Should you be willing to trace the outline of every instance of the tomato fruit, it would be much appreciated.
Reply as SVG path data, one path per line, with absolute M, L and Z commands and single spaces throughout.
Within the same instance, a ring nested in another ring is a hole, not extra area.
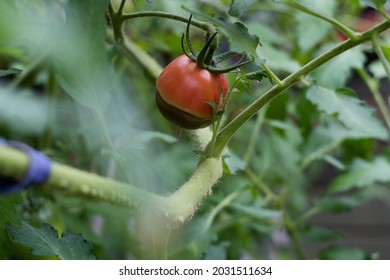
M 228 67 L 222 67 L 219 63 L 238 54 L 231 51 L 218 55 L 214 55 L 217 45 L 217 32 L 208 35 L 202 48 L 198 53 L 193 47 L 189 35 L 189 31 L 192 15 L 191 15 L 187 25 L 186 32 L 182 37 L 181 44 L 184 54 L 172 61 L 162 72 L 158 78 L 156 84 L 156 102 L 159 109 L 164 117 L 183 128 L 190 129 L 196 129 L 206 127 L 212 124 L 215 118 L 214 113 L 220 113 L 224 110 L 228 89 L 228 83 L 225 74 L 252 61 L 251 59 L 247 60 L 245 55 L 236 63 Z M 190 51 L 188 53 L 185 47 L 185 40 Z M 221 113 L 217 115 L 221 118 Z
M 156 84 L 156 102 L 159 109 L 164 117 L 181 127 L 188 129 L 196 129 L 212 125 L 214 112 L 212 104 L 223 106 L 228 90 L 228 83 L 225 74 L 221 73 L 213 73 L 206 69 L 200 68 L 195 62 L 185 55 L 181 55 L 171 62 L 162 72 L 158 78 Z

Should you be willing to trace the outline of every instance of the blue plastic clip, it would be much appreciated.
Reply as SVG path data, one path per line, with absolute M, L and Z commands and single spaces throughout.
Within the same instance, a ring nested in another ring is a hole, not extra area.
M 21 181 L 17 182 L 10 178 L 0 178 L 0 195 L 5 194 L 13 193 L 21 190 L 33 185 L 39 185 L 43 184 L 47 181 L 50 176 L 52 169 L 52 162 L 47 156 L 25 144 L 18 142 L 10 141 L 0 138 L 0 145 L 12 147 L 22 151 L 29 157 L 29 166 L 27 172 L 25 176 Z

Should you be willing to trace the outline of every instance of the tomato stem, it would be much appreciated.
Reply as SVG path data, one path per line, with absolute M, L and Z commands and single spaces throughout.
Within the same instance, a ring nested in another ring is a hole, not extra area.
M 188 18 L 169 13 L 160 11 L 146 11 L 144 12 L 138 12 L 126 14 L 122 14 L 120 18 L 120 20 L 122 23 L 127 20 L 136 18 L 145 17 L 156 17 L 170 19 L 183 22 L 188 23 Z M 215 28 L 213 25 L 206 22 L 199 21 L 197 20 L 191 19 L 191 25 L 208 32 L 212 34 L 216 32 Z
M 189 32 L 189 28 L 191 23 L 192 18 L 192 14 L 191 14 L 187 24 L 185 36 L 187 44 L 190 50 L 192 57 L 196 58 L 195 57 L 199 54 L 198 53 L 194 48 L 191 41 Z M 183 51 L 185 52 L 184 48 Z M 194 58 L 193 60 L 195 60 Z
M 203 46 L 196 59 L 196 61 L 197 65 L 201 68 L 206 69 L 208 68 L 208 65 L 210 65 L 212 61 L 213 54 L 215 50 L 216 49 L 211 48 L 211 51 L 210 48 L 215 37 L 217 36 L 217 32 L 215 32 L 207 41 L 204 46 Z M 211 54 L 211 58 L 210 56 Z
M 122 0 L 119 7 L 117 13 L 115 14 L 119 15 L 122 15 L 123 11 L 125 5 L 127 0 Z

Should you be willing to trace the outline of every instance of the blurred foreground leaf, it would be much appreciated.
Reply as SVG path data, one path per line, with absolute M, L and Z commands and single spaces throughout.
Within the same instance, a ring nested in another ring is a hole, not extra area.
M 9 242 L 8 237 L 6 230 L 6 226 L 18 226 L 20 219 L 17 213 L 15 208 L 16 204 L 20 203 L 21 199 L 20 193 L 18 193 L 14 195 L 9 195 L 0 197 L 0 218 L 1 216 L 0 223 L 0 259 L 4 258 L 6 250 L 3 249 L 5 245 Z
M 81 235 L 77 235 L 73 233 L 66 232 L 59 238 L 56 230 L 49 224 L 44 223 L 41 228 L 35 228 L 23 221 L 20 228 L 10 227 L 8 230 L 14 241 L 25 245 L 32 248 L 32 252 L 37 255 L 50 256 L 57 256 L 61 259 L 68 260 L 87 260 L 96 259 L 92 253 L 92 248 L 88 241 Z
M 11 69 L 5 69 L 7 70 L 0 69 L 0 77 L 14 74 L 18 74 L 22 72 L 22 70 L 14 68 L 9 68 Z
M 47 125 L 47 106 L 48 102 L 47 98 L 38 96 L 31 92 L 22 91 L 10 93 L 0 88 L 0 123 L 9 127 L 10 130 L 19 133 L 37 135 L 42 132 Z
M 107 105 L 114 77 L 113 67 L 109 60 L 105 45 L 106 26 L 105 19 L 105 14 L 108 1 L 70 1 L 66 11 L 67 21 L 62 30 L 58 30 L 62 36 L 58 36 L 57 41 L 53 49 L 53 59 L 58 81 L 64 90 L 69 94 L 78 102 L 83 105 L 92 108 L 98 108 L 102 109 Z

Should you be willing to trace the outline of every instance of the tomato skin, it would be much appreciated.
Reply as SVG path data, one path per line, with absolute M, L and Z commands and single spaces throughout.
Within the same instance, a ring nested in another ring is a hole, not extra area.
M 225 75 L 212 73 L 205 69 L 200 68 L 197 64 L 185 55 L 181 55 L 170 63 L 162 72 L 158 78 L 156 84 L 157 91 L 156 96 L 157 105 L 161 112 L 167 119 L 184 128 L 195 129 L 208 126 L 212 123 L 213 107 L 207 102 L 212 102 L 219 105 L 223 105 L 228 91 L 228 83 Z

